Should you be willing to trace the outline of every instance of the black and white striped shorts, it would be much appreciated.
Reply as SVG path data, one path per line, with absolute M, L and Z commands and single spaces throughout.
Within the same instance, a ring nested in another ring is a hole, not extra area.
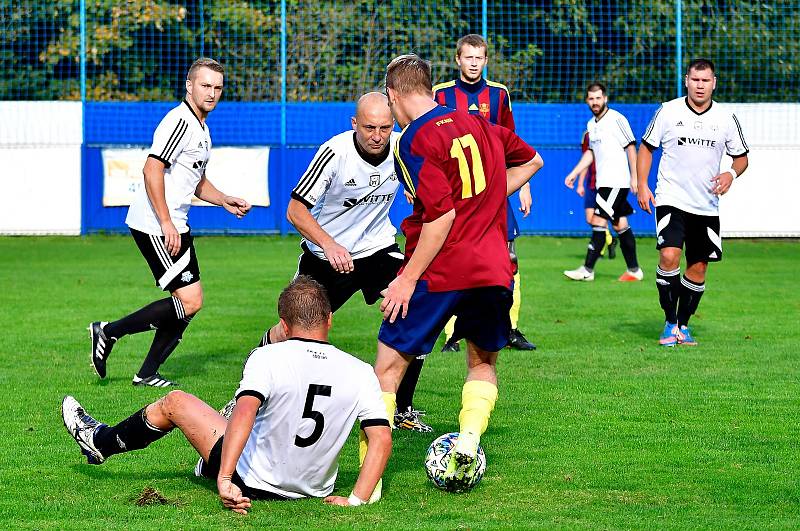
M 177 289 L 200 281 L 200 273 L 192 236 L 190 231 L 181 235 L 181 245 L 177 256 L 171 256 L 165 247 L 163 236 L 153 235 L 130 228 L 131 233 L 140 251 L 149 265 L 157 286 L 164 291 L 172 292 Z

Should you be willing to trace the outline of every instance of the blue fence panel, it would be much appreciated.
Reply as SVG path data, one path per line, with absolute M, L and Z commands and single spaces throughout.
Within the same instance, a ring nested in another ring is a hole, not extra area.
M 229 102 L 221 104 L 207 119 L 215 147 L 264 145 L 271 146 L 269 169 L 270 207 L 256 207 L 244 220 L 237 220 L 219 208 L 199 207 L 191 209 L 190 222 L 195 232 L 241 232 L 264 233 L 280 232 L 290 191 L 305 170 L 319 145 L 330 137 L 349 128 L 354 106 L 348 103 L 287 104 L 287 147 L 280 147 L 280 103 L 237 103 Z M 564 178 L 580 158 L 579 143 L 587 121 L 592 117 L 585 104 L 516 104 L 514 110 L 519 135 L 540 151 L 545 161 L 545 167 L 531 182 L 534 201 L 532 214 L 527 219 L 517 215 L 521 231 L 527 234 L 585 234 L 586 229 L 581 198 L 563 185 Z M 127 207 L 102 207 L 103 173 L 101 151 L 103 147 L 150 146 L 153 131 L 161 118 L 176 103 L 88 103 L 85 108 L 86 144 L 84 163 L 84 232 L 111 231 L 127 231 L 124 221 Z M 640 136 L 658 105 L 621 104 L 613 106 L 628 117 L 635 135 Z M 653 217 L 638 212 L 630 219 L 636 233 L 654 234 Z M 411 210 L 400 197 L 390 213 L 396 227 Z M 514 197 L 511 204 L 518 209 L 519 199 Z

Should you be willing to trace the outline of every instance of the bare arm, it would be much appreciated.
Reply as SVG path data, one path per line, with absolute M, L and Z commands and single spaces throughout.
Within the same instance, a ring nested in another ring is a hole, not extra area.
M 637 195 L 638 189 L 637 166 L 637 161 L 636 148 L 634 142 L 625 147 L 625 150 L 627 155 L 630 173 L 630 187 L 633 193 Z
M 537 152 L 534 158 L 522 165 L 513 167 L 507 169 L 507 195 L 509 196 L 528 183 L 529 180 L 543 167 L 544 163 L 542 158 L 538 152 Z
M 367 452 L 352 493 L 364 503 L 369 500 L 378 482 L 382 476 L 391 453 L 392 446 L 391 433 L 391 428 L 384 426 L 371 426 L 364 429 L 367 440 Z M 349 505 L 347 498 L 340 496 L 327 496 L 324 501 L 329 504 L 344 505 Z
M 565 185 L 570 188 L 573 188 L 574 183 L 579 173 L 589 168 L 594 160 L 592 149 L 588 149 L 582 153 L 581 159 L 565 179 Z
M 637 197 L 639 206 L 648 213 L 652 213 L 650 205 L 652 203 L 655 207 L 655 199 L 648 185 L 648 178 L 652 163 L 652 153 L 655 149 L 643 142 L 639 146 L 638 155 L 636 161 L 636 169 L 638 181 L 638 186 Z
M 713 192 L 717 195 L 724 195 L 730 188 L 735 177 L 730 172 L 726 171 L 716 176 L 712 179 L 713 187 Z M 747 154 L 734 158 L 731 168 L 738 176 L 745 172 L 749 164 Z
M 229 212 L 233 214 L 238 218 L 242 218 L 251 209 L 251 205 L 246 201 L 236 197 L 225 195 L 220 191 L 203 175 L 195 190 L 195 195 L 200 199 L 218 206 L 222 206 Z
M 327 260 L 336 271 L 342 273 L 350 273 L 354 268 L 352 258 L 348 250 L 339 244 L 322 228 L 303 203 L 297 199 L 291 198 L 286 213 L 287 218 L 303 237 L 322 248 Z
M 400 275 L 390 283 L 380 307 L 385 319 L 393 323 L 402 310 L 401 316 L 405 318 L 408 311 L 408 304 L 418 280 L 441 249 L 452 226 L 455 216 L 455 210 L 452 209 L 435 220 L 423 224 L 418 243 L 411 257 Z
M 236 469 L 236 465 L 240 457 L 253 426 L 257 412 L 261 404 L 258 398 L 246 395 L 237 399 L 236 405 L 229 421 L 224 435 L 220 467 L 217 483 L 219 495 L 225 507 L 242 514 L 247 514 L 247 510 L 250 506 L 250 500 L 242 495 L 241 490 L 230 481 Z

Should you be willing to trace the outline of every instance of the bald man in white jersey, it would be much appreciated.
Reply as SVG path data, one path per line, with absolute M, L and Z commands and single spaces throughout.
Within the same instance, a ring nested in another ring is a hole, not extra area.
M 195 396 L 176 390 L 113 426 L 96 421 L 71 395 L 62 401 L 62 415 L 65 426 L 91 464 L 99 465 L 113 455 L 145 448 L 177 427 L 202 457 L 194 471 L 196 475 L 216 480 L 219 495 L 224 507 L 246 515 L 253 499 L 297 499 L 307 497 L 323 497 L 326 503 L 353 507 L 367 503 L 384 470 L 391 451 L 391 431 L 378 381 L 370 365 L 338 349 L 327 342 L 332 316 L 325 289 L 307 276 L 299 276 L 281 293 L 278 303 L 280 323 L 289 339 L 281 343 L 255 349 L 246 361 L 236 397 L 236 404 L 229 420 Z M 338 471 L 338 456 L 357 419 L 367 442 L 366 456 L 350 497 L 331 496 Z
M 698 344 L 688 325 L 690 317 L 695 313 L 704 292 L 708 263 L 722 260 L 722 246 L 718 206 L 719 198 L 729 190 L 735 178 L 748 168 L 748 148 L 738 118 L 727 108 L 711 99 L 716 85 L 715 68 L 710 60 L 699 58 L 689 63 L 685 79 L 688 96 L 663 103 L 648 126 L 638 152 L 638 204 L 649 213 L 651 204 L 655 206 L 659 259 L 656 280 L 661 305 L 665 315 L 665 325 L 659 340 L 660 345 L 671 347 L 677 345 L 693 346 Z M 655 197 L 651 191 L 647 181 L 652 162 L 652 153 L 660 146 L 663 150 L 659 165 Z M 733 158 L 732 168 L 720 173 L 721 159 L 725 153 Z M 686 272 L 680 278 L 680 262 L 685 246 Z

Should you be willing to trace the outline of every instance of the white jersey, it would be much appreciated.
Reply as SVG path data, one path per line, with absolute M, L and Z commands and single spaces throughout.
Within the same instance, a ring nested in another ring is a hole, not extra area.
M 395 171 L 393 153 L 394 145 L 399 134 L 391 132 L 388 156 L 375 165 L 365 160 L 356 148 L 355 132 L 351 130 L 334 136 L 321 146 L 291 195 L 311 209 L 311 213 L 321 227 L 340 245 L 346 248 L 353 258 L 363 258 L 394 244 L 396 231 L 389 218 L 389 211 L 397 192 L 399 183 Z M 307 248 L 320 258 L 325 259 L 324 253 L 318 245 L 306 240 Z
M 267 345 L 254 350 L 245 364 L 243 375 L 236 397 L 250 395 L 262 399 L 253 428 L 235 469 L 247 486 L 275 493 L 289 498 L 324 497 L 332 492 L 338 469 L 338 456 L 357 418 L 366 427 L 378 425 L 390 426 L 378 381 L 371 366 L 325 342 L 302 339 L 291 339 L 280 343 Z
M 721 158 L 725 152 L 734 157 L 746 154 L 748 149 L 741 127 L 735 115 L 723 105 L 712 101 L 710 108 L 699 114 L 690 107 L 687 98 L 678 98 L 662 104 L 648 126 L 642 140 L 652 148 L 664 147 L 659 165 L 655 198 L 657 206 L 668 205 L 693 214 L 718 216 L 718 197 L 713 192 L 712 178 L 719 174 Z
M 596 188 L 604 187 L 613 188 L 630 188 L 631 177 L 627 154 L 625 148 L 631 144 L 635 144 L 635 138 L 628 121 L 622 114 L 611 108 L 598 120 L 593 117 L 587 124 L 587 129 L 589 136 L 589 147 L 593 153 L 596 169 Z
M 189 229 L 187 222 L 188 213 L 195 190 L 204 174 L 209 157 L 211 146 L 210 132 L 207 125 L 202 124 L 185 99 L 181 104 L 169 111 L 156 128 L 148 157 L 152 157 L 162 162 L 165 166 L 164 180 L 165 198 L 170 217 L 178 233 L 186 233 Z M 160 224 L 143 185 L 130 205 L 126 219 L 126 224 L 133 229 L 153 235 L 163 236 Z

